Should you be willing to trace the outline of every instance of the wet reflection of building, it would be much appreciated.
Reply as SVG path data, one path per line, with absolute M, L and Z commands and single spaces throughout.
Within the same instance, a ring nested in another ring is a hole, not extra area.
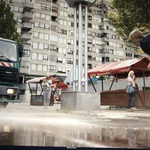
M 14 141 L 13 142 L 14 136 L 14 131 L 10 129 L 10 126 L 6 125 L 4 125 L 2 130 L 0 130 L 0 145 L 13 145 Z
M 84 127 L 76 127 L 78 128 L 71 127 L 65 126 L 67 127 L 56 126 L 54 127 L 50 126 L 44 127 L 46 126 L 30 126 L 26 126 L 22 125 L 18 127 L 10 126 L 6 126 L 6 125 L 1 128 L 0 139 L 0 145 L 4 145 L 33 146 L 42 146 L 63 147 L 100 147 L 105 145 L 106 147 L 108 146 L 112 147 L 139 148 L 150 148 L 150 132 L 149 128 L 145 128 L 141 129 L 137 128 L 109 127 L 92 127 L 94 128 L 88 127 L 90 128 Z

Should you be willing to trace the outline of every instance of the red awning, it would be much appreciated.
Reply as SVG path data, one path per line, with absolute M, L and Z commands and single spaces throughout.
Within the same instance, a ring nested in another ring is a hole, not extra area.
M 26 81 L 26 83 L 36 83 L 40 82 L 45 78 L 47 77 L 37 77 Z M 59 82 L 59 80 L 57 78 L 51 77 L 52 82 L 54 83 L 55 82 Z
M 69 86 L 64 83 L 58 80 L 57 78 L 51 77 L 52 82 L 51 87 L 57 86 L 59 89 L 67 89 L 68 87 Z M 45 77 L 36 77 L 38 78 L 34 78 L 26 81 L 26 83 L 41 83 L 44 78 L 47 78 Z
M 149 66 L 150 60 L 148 58 L 144 57 L 145 58 L 140 58 L 127 60 L 119 62 L 112 62 L 99 65 L 96 67 L 88 71 L 88 76 L 99 75 L 111 75 L 126 74 L 131 70 L 132 70 L 136 73 L 139 73 L 144 70 L 146 71 L 150 71 L 148 68 L 147 70 L 148 64 Z

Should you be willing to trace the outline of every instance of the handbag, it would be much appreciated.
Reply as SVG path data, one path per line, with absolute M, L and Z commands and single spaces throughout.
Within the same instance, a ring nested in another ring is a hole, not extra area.
M 130 94 L 135 92 L 134 87 L 132 85 L 128 85 L 126 88 L 126 93 L 129 93 Z

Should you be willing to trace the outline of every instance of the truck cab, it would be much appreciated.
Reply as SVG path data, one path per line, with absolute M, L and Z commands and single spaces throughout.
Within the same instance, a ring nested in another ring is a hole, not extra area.
M 2 38 L 0 38 L 0 107 L 6 107 L 9 102 L 14 102 L 12 103 L 19 102 L 19 100 L 17 100 L 18 92 L 19 92 L 19 88 L 16 86 L 18 82 L 19 78 L 19 64 L 20 60 L 19 59 L 22 49 L 19 49 L 17 43 L 14 41 Z

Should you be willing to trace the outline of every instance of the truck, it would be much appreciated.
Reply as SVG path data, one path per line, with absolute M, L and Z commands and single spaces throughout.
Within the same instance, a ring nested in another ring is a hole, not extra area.
M 0 108 L 4 108 L 6 107 L 8 103 L 12 102 L 13 103 L 19 103 L 20 101 L 18 100 L 19 88 L 17 85 L 18 85 L 19 79 L 19 69 L 21 57 L 22 57 L 23 49 L 22 47 L 18 47 L 17 43 L 14 41 L 8 39 L 2 38 L 0 38 Z

